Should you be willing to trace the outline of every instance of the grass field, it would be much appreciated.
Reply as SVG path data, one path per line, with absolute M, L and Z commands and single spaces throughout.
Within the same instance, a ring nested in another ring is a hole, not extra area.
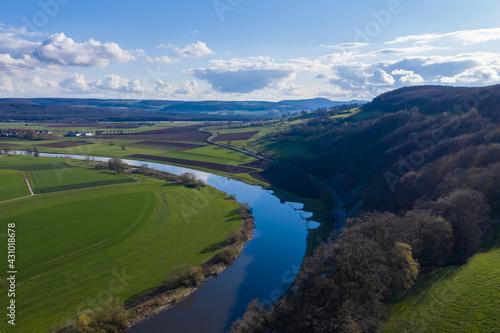
M 172 267 L 184 263 L 199 264 L 219 251 L 215 244 L 221 244 L 230 230 L 239 226 L 240 222 L 237 203 L 210 187 L 197 190 L 147 177 L 140 183 L 121 184 L 45 194 L 0 204 L 0 228 L 5 231 L 8 223 L 16 222 L 17 246 L 16 268 L 18 272 L 16 300 L 18 318 L 16 328 L 20 332 L 44 332 L 53 325 L 85 309 L 98 307 L 109 297 L 118 297 L 125 301 L 161 284 L 167 278 Z M 6 306 L 6 291 L 2 290 L 0 306 Z M 0 255 L 6 258 L 6 247 L 1 246 Z M 6 273 L 6 261 L 0 264 L 0 269 Z M 2 272 L 2 289 L 5 288 L 5 276 Z M 44 165 L 44 161 L 39 160 L 32 163 Z M 8 157 L 13 160 L 24 157 Z
M 459 267 L 449 267 L 431 274 L 426 275 L 418 279 L 416 284 L 408 292 L 392 302 L 388 309 L 387 320 L 379 332 L 500 332 L 500 225 L 496 224 L 492 229 L 482 251 L 474 256 L 466 265 Z
M 98 171 L 94 169 L 79 167 L 68 163 L 68 159 L 58 158 L 44 158 L 42 157 L 36 158 L 32 156 L 16 156 L 10 155 L 0 159 L 0 170 L 18 170 L 26 173 L 35 194 L 46 193 L 90 187 L 135 182 L 132 178 L 105 171 Z
M 25 181 L 24 175 L 20 171 L 10 170 L 0 170 L 0 202 L 1 202 L 22 197 L 29 196 L 30 194 L 29 190 Z M 0 165 L 2 162 L 5 158 L 0 160 Z

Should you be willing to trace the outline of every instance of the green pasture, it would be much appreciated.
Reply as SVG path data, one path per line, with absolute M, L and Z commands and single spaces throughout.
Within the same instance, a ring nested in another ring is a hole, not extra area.
M 386 320 L 380 332 L 472 332 L 500 332 L 500 225 L 496 224 L 491 230 L 483 250 L 477 254 L 465 265 L 458 267 L 448 267 L 433 273 L 422 276 L 410 290 L 393 301 L 388 308 Z

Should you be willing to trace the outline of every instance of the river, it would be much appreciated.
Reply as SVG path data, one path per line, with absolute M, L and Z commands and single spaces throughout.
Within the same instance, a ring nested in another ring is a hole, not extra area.
M 234 321 L 243 315 L 246 307 L 252 299 L 256 298 L 268 305 L 276 301 L 294 280 L 297 274 L 304 257 L 307 243 L 308 231 L 318 227 L 319 223 L 307 220 L 312 214 L 303 210 L 303 204 L 282 201 L 269 190 L 217 175 L 181 167 L 143 161 L 122 159 L 125 163 L 135 166 L 146 164 L 151 168 L 179 175 L 185 172 L 192 172 L 209 185 L 229 194 L 234 194 L 239 202 L 247 202 L 253 210 L 255 221 L 255 229 L 252 239 L 246 243 L 243 253 L 232 266 L 220 275 L 205 282 L 200 289 L 174 307 L 134 326 L 129 331 L 133 333 L 149 332 L 192 332 L 215 333 L 226 332 Z M 74 159 L 85 159 L 85 156 L 63 154 L 53 154 L 41 153 L 40 156 L 51 157 L 70 157 Z M 106 161 L 110 158 L 94 157 L 98 161 Z

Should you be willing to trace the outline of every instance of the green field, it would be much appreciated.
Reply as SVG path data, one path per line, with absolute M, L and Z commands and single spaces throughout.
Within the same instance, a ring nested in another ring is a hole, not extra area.
M 431 274 L 426 275 L 418 279 L 414 287 L 389 305 L 387 319 L 380 332 L 492 332 L 500 332 L 500 227 L 498 223 L 492 229 L 488 239 L 482 251 L 474 256 L 468 263 L 460 267 L 448 267 Z
M 25 181 L 24 175 L 20 171 L 10 170 L 0 170 L 0 202 L 27 196 L 31 195 Z M 0 160 L 0 165 L 2 162 L 5 158 Z
M 151 178 L 145 178 L 139 183 L 119 184 L 38 195 L 0 204 L 0 227 L 6 231 L 8 223 L 16 223 L 17 247 L 16 267 L 18 284 L 16 293 L 17 319 L 16 332 L 41 332 L 85 309 L 101 306 L 105 300 L 111 297 L 119 297 L 123 302 L 159 285 L 167 278 L 172 267 L 184 263 L 199 264 L 219 251 L 215 244 L 221 244 L 230 230 L 239 226 L 240 222 L 237 204 L 215 189 L 208 187 L 197 190 Z M 32 158 L 31 169 L 47 167 L 46 160 Z M 13 166 L 15 160 L 23 161 L 27 157 L 9 156 L 1 159 L 0 166 L 7 158 Z M 95 173 L 87 173 L 87 181 L 93 183 L 92 175 L 99 179 L 99 170 L 84 169 Z M 3 289 L 0 306 L 6 306 L 6 293 Z M 0 256 L 6 258 L 6 246 L 0 248 Z M 1 261 L 0 270 L 7 272 L 6 261 Z M 5 288 L 5 273 L 2 273 L 1 286 Z M 76 176 L 80 173 L 76 170 L 85 168 L 73 167 Z
M 132 178 L 105 171 L 98 171 L 94 169 L 79 167 L 69 163 L 67 158 L 45 158 L 41 157 L 9 155 L 0 159 L 0 170 L 17 170 L 25 172 L 35 194 L 46 193 L 83 188 L 115 184 L 135 182 Z

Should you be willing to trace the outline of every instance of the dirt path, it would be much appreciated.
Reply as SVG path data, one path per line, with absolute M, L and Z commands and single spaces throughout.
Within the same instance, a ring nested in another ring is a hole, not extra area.
M 30 192 L 30 196 L 34 196 L 35 195 L 30 184 L 25 172 L 22 172 L 24 176 L 25 180 Z

